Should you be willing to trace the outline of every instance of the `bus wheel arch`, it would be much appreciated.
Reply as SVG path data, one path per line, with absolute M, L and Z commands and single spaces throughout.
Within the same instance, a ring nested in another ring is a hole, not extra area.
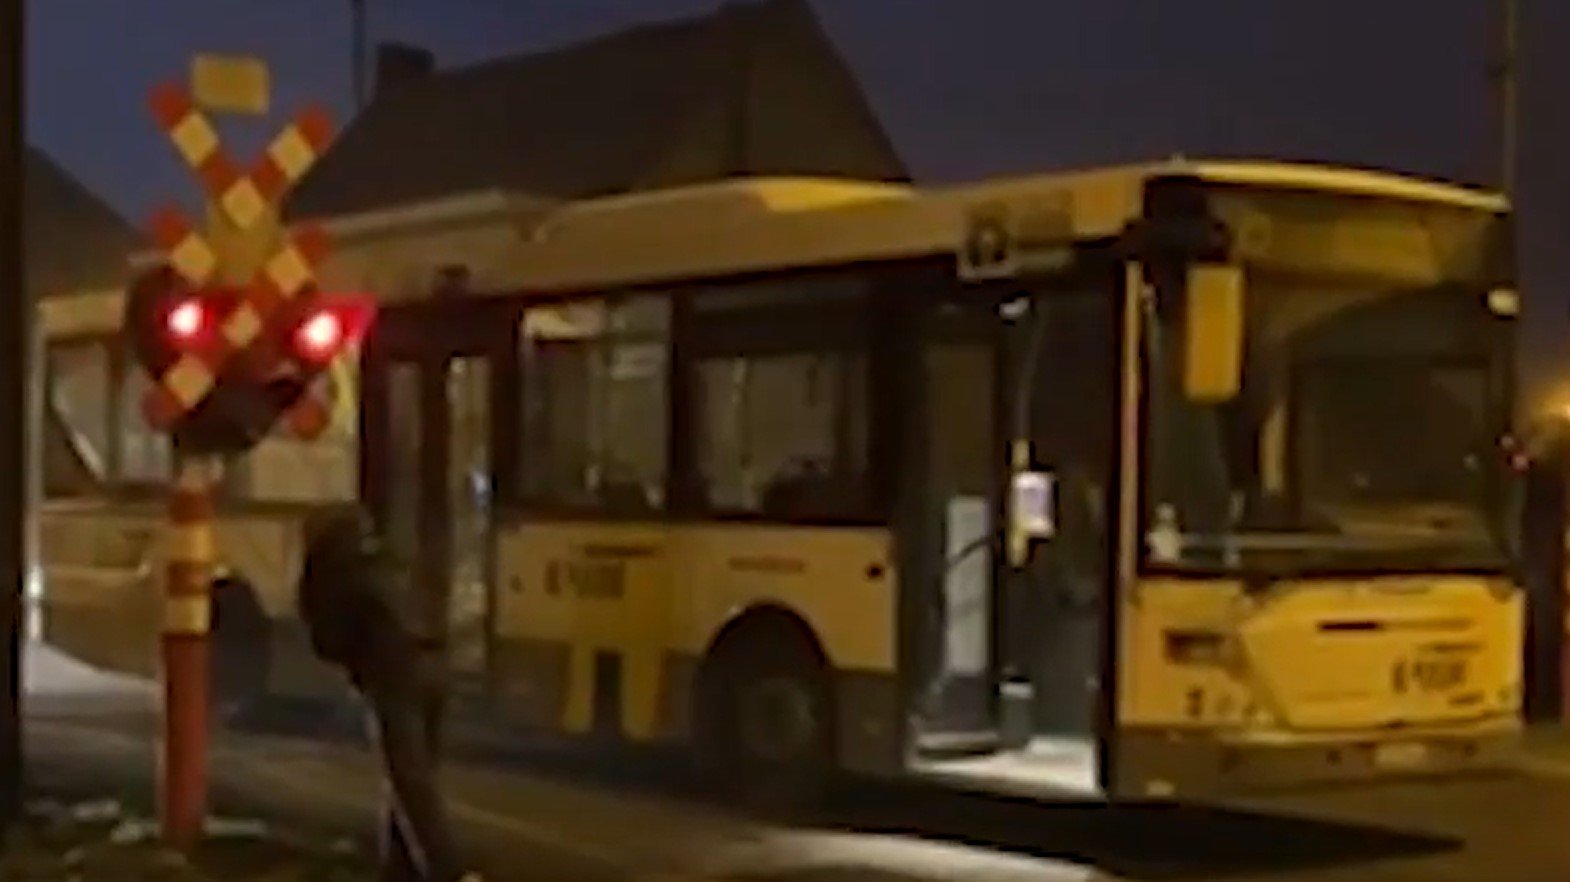
M 803 617 L 782 605 L 766 604 L 749 608 L 730 619 L 712 639 L 699 666 L 693 707 L 698 758 L 702 770 L 726 789 L 767 808 L 792 807 L 817 799 L 835 764 L 838 727 L 830 661 L 816 633 Z
M 210 680 L 215 711 L 222 717 L 232 717 L 259 709 L 267 697 L 268 675 L 271 665 L 271 621 L 261 603 L 254 585 L 241 574 L 228 573 L 213 579 L 210 643 Z

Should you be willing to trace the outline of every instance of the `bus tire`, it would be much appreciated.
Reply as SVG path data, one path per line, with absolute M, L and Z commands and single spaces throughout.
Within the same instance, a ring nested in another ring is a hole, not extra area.
M 263 711 L 267 705 L 271 649 L 271 624 L 251 585 L 242 578 L 225 578 L 214 581 L 213 588 L 210 684 L 215 719 L 225 723 L 244 724 Z
M 762 811 L 777 811 L 807 808 L 823 798 L 833 767 L 835 724 L 827 664 L 815 643 L 800 629 L 764 626 L 739 628 L 716 647 L 704 668 L 700 716 L 699 761 L 706 778 L 724 794 Z

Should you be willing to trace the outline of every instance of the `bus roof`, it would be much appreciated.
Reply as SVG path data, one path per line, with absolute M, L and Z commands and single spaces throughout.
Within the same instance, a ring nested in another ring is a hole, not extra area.
M 525 230 L 523 243 L 509 254 L 506 289 L 534 291 L 586 289 L 796 267 L 807 267 L 953 253 L 962 245 L 971 214 L 998 205 L 1025 216 L 1037 211 L 1054 214 L 1064 238 L 1086 240 L 1116 236 L 1139 212 L 1146 183 L 1164 177 L 1191 177 L 1220 184 L 1329 193 L 1441 205 L 1492 213 L 1508 210 L 1504 198 L 1473 189 L 1383 172 L 1281 162 L 1192 161 L 1180 158 L 1158 163 L 1030 175 L 934 188 L 814 178 L 744 179 L 650 193 L 610 197 L 561 206 Z
M 1287 189 L 1297 189 L 1439 204 L 1493 213 L 1509 211 L 1509 203 L 1502 194 L 1475 188 L 1387 172 L 1323 165 L 1261 161 L 1187 160 L 1175 159 L 1151 167 L 1155 176 L 1191 173 L 1202 179 L 1217 183 Z
M 1502 196 L 1460 186 L 1391 173 L 1308 164 L 1175 158 L 1161 162 L 1018 176 L 936 187 L 827 178 L 753 177 L 559 204 L 501 191 L 487 191 L 324 221 L 336 249 L 322 273 L 324 285 L 370 291 L 387 301 L 426 296 L 440 267 L 467 266 L 475 292 L 500 294 L 590 290 L 792 268 L 804 268 L 956 253 L 975 213 L 1000 206 L 1020 215 L 1049 214 L 1064 238 L 1087 240 L 1115 236 L 1139 213 L 1146 184 L 1165 177 L 1190 177 L 1225 185 L 1309 191 L 1441 205 L 1496 214 L 1509 210 Z M 45 302 L 42 323 L 49 336 L 111 330 L 118 321 L 115 292 L 83 292 Z M 145 253 L 131 260 L 135 266 L 157 258 Z

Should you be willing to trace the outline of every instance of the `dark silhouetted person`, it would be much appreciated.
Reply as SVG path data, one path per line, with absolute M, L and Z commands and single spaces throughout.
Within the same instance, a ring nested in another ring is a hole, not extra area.
M 357 691 L 371 705 L 373 733 L 382 753 L 389 790 L 382 823 L 381 846 L 384 882 L 451 882 L 479 878 L 464 871 L 435 778 L 445 674 L 440 632 L 421 614 L 410 572 L 387 551 L 370 517 L 361 510 L 350 508 L 320 513 L 306 524 L 306 553 L 299 586 L 299 607 L 317 656 L 345 671 Z

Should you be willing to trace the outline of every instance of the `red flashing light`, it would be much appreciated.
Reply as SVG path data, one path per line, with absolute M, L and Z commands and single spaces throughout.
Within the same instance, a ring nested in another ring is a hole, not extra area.
M 337 294 L 319 294 L 306 303 L 299 303 L 292 314 L 284 345 L 286 350 L 299 365 L 309 371 L 320 370 L 335 359 L 358 347 L 368 331 L 375 314 L 375 301 L 365 296 Z
M 178 342 L 190 342 L 197 338 L 203 331 L 207 321 L 206 308 L 196 299 L 187 299 L 175 305 L 166 315 L 166 328 L 173 339 Z
M 296 348 L 301 356 L 314 361 L 323 361 L 331 358 L 338 352 L 345 340 L 345 331 L 343 319 L 335 312 L 329 309 L 324 309 L 311 315 L 298 326 L 295 335 Z

